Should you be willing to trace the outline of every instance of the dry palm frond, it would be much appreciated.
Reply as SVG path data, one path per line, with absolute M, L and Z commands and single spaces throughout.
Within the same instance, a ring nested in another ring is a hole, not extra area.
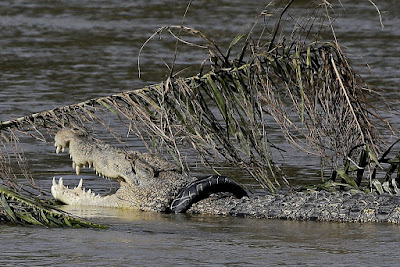
M 279 172 L 271 158 L 271 145 L 267 137 L 271 117 L 279 124 L 285 137 L 295 145 L 322 156 L 344 156 L 349 148 L 361 143 L 367 143 L 373 148 L 376 132 L 371 121 L 370 109 L 365 103 L 365 92 L 359 85 L 354 72 L 349 66 L 340 49 L 331 43 L 318 46 L 310 46 L 300 51 L 298 47 L 291 52 L 282 47 L 271 52 L 255 51 L 250 62 L 237 66 L 234 61 L 227 67 L 212 70 L 202 77 L 180 78 L 171 78 L 165 82 L 139 90 L 125 92 L 39 113 L 13 121 L 3 123 L 2 127 L 23 124 L 52 128 L 67 126 L 82 127 L 86 122 L 98 119 L 94 114 L 96 110 L 102 108 L 116 113 L 144 140 L 150 140 L 150 146 L 171 150 L 177 160 L 181 160 L 179 146 L 190 144 L 208 162 L 212 159 L 224 159 L 249 171 L 262 186 L 271 190 L 280 184 L 278 176 Z
M 291 144 L 313 154 L 320 156 L 336 165 L 345 157 L 349 149 L 359 144 L 367 144 L 373 152 L 379 149 L 375 141 L 379 134 L 374 126 L 374 109 L 367 104 L 366 97 L 370 92 L 351 67 L 337 42 L 320 43 L 309 39 L 323 29 L 314 19 L 300 19 L 310 14 L 317 15 L 326 10 L 326 1 L 299 18 L 284 17 L 294 1 L 288 1 L 286 5 L 269 12 L 270 4 L 256 19 L 264 19 L 264 27 L 256 43 L 250 34 L 240 34 L 233 40 L 225 55 L 215 41 L 202 32 L 192 28 L 181 26 L 164 27 L 157 31 L 157 35 L 164 31 L 172 33 L 176 29 L 179 34 L 172 34 L 181 42 L 185 43 L 182 32 L 199 38 L 202 44 L 197 46 L 207 49 L 212 63 L 206 73 L 188 78 L 180 78 L 172 75 L 164 82 L 141 89 L 124 92 L 34 114 L 14 120 L 0 123 L 0 131 L 5 132 L 17 128 L 43 139 L 42 129 L 50 130 L 66 126 L 73 127 L 83 127 L 92 122 L 98 122 L 112 130 L 102 119 L 111 111 L 127 126 L 128 131 L 134 131 L 148 146 L 162 152 L 168 151 L 180 164 L 184 165 L 182 148 L 190 147 L 189 154 L 196 150 L 203 161 L 213 167 L 223 159 L 246 170 L 265 188 L 272 191 L 287 182 L 272 158 L 272 149 L 276 147 L 268 141 L 270 124 L 276 123 L 281 127 L 282 133 Z M 296 24 L 291 34 L 286 40 L 282 26 L 289 19 Z M 242 44 L 237 57 L 231 58 L 232 51 Z M 267 23 L 277 19 L 271 28 Z M 320 20 L 324 23 L 325 12 Z

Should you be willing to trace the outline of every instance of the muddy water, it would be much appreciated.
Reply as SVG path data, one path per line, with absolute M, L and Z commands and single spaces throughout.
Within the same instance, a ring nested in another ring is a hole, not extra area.
M 84 210 L 72 209 L 74 213 L 111 226 L 109 230 L 81 230 L 28 228 L 0 226 L 0 265 L 110 265 L 115 266 L 134 265 L 192 265 L 196 264 L 231 265 L 260 264 L 319 265 L 398 265 L 399 227 L 385 224 L 349 224 L 253 220 L 128 212 L 105 209 Z M 142 43 L 160 26 L 180 24 L 186 5 L 185 1 L 59 1 L 0 1 L 0 121 L 47 109 L 143 86 L 163 80 L 169 71 L 162 62 L 170 62 L 174 43 L 164 37 L 145 49 L 141 58 L 142 76 L 139 80 L 136 64 L 137 56 Z M 369 83 L 384 91 L 391 99 L 399 99 L 397 90 L 400 80 L 399 61 L 400 21 L 398 0 L 387 0 L 377 3 L 382 13 L 385 27 L 382 31 L 377 13 L 367 0 L 357 0 L 345 5 L 346 10 L 335 7 L 341 15 L 336 30 L 338 38 L 346 48 L 357 68 Z M 188 13 L 187 24 L 204 31 L 225 46 L 264 6 L 260 1 L 216 1 L 196 1 Z M 72 175 L 68 161 L 54 156 L 53 148 L 32 142 L 26 146 L 27 156 L 32 160 L 33 171 L 41 186 L 49 188 L 52 175 L 62 173 L 67 183 L 77 183 L 78 179 Z M 315 176 L 316 162 L 299 157 L 289 171 L 295 176 L 308 177 Z M 199 65 L 207 55 L 200 50 L 188 50 L 184 48 L 177 61 L 180 66 Z M 101 185 L 109 185 L 85 173 L 87 186 L 101 191 Z M 301 12 L 306 1 L 297 1 L 296 10 Z M 391 118 L 396 125 L 399 119 Z

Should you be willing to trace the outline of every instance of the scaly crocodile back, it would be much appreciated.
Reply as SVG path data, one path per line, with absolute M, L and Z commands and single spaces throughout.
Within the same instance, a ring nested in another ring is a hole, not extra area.
M 231 193 L 238 198 L 241 198 L 248 195 L 242 186 L 233 180 L 227 177 L 218 175 L 212 175 L 200 179 L 193 182 L 186 186 L 171 203 L 170 210 L 175 213 L 182 213 L 189 209 L 191 205 L 199 201 L 208 197 L 213 193 L 227 192 Z

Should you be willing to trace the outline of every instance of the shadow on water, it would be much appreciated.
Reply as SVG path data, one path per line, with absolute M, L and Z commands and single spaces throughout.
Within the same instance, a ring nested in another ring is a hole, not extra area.
M 302 222 L 162 214 L 104 209 L 75 209 L 69 207 L 70 212 L 110 226 L 108 230 L 68 229 L 52 229 L 0 226 L 0 262 L 1 266 L 29 265 L 92 266 L 107 265 L 116 266 L 147 265 L 246 265 L 282 264 L 289 265 L 398 265 L 399 226 L 384 224 L 353 224 Z M 180 24 L 186 5 L 186 1 L 2 1 L 0 5 L 0 121 L 44 110 L 143 86 L 164 80 L 168 71 L 162 62 L 170 62 L 174 43 L 164 39 L 146 48 L 142 57 L 142 79 L 137 78 L 136 58 L 141 45 L 160 26 Z M 381 31 L 378 15 L 368 1 L 358 0 L 346 5 L 346 11 L 338 10 L 341 14 L 336 30 L 339 40 L 350 53 L 353 62 L 369 83 L 385 91 L 388 97 L 398 99 L 399 71 L 399 6 L 396 1 L 382 1 L 378 3 L 383 15 L 385 29 Z M 223 45 L 228 45 L 234 36 L 243 29 L 244 22 L 248 22 L 266 5 L 257 1 L 217 1 L 195 1 L 189 12 L 186 24 L 204 31 Z M 78 178 L 72 174 L 68 157 L 54 158 L 53 146 L 31 142 L 24 149 L 31 160 L 34 174 L 41 187 L 49 189 L 53 175 L 63 175 L 67 184 L 77 184 Z M 313 161 L 288 150 L 296 161 L 286 166 L 292 176 L 308 178 L 315 175 L 319 161 Z M 207 55 L 200 51 L 182 49 L 177 63 L 198 66 Z M 89 187 L 100 191 L 109 184 L 88 175 L 85 184 Z M 282 140 L 277 134 L 271 139 Z M 140 142 L 130 147 L 140 147 Z M 398 118 L 391 118 L 396 125 Z M 369 63 L 370 69 L 364 63 Z

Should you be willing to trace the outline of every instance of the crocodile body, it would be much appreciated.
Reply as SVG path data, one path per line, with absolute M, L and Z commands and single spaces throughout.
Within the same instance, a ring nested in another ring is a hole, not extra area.
M 230 198 L 211 197 L 200 202 L 193 206 L 187 212 L 215 215 L 232 216 L 254 218 L 260 218 L 294 220 L 328 221 L 339 222 L 386 222 L 400 224 L 400 196 L 368 194 L 361 192 L 335 192 L 317 191 L 315 192 L 283 192 L 275 194 L 270 194 L 262 196 L 255 196 L 245 197 L 241 199 Z
M 79 175 L 81 167 L 92 167 L 101 176 L 118 180 L 121 186 L 114 194 L 106 196 L 100 196 L 84 189 L 82 179 L 76 188 L 70 189 L 63 184 L 62 177 L 58 182 L 53 177 L 53 184 L 51 190 L 54 198 L 66 204 L 75 205 L 87 205 L 137 209 L 145 211 L 172 212 L 183 212 L 204 214 L 258 218 L 274 218 L 296 220 L 334 221 L 349 222 L 383 222 L 400 223 L 400 196 L 378 195 L 359 192 L 298 192 L 294 193 L 287 191 L 274 194 L 258 195 L 250 195 L 236 182 L 226 177 L 213 175 L 199 179 L 182 173 L 178 167 L 160 158 L 149 154 L 136 152 L 126 152 L 108 145 L 80 130 L 64 128 L 55 135 L 56 153 L 68 148 L 75 172 Z

